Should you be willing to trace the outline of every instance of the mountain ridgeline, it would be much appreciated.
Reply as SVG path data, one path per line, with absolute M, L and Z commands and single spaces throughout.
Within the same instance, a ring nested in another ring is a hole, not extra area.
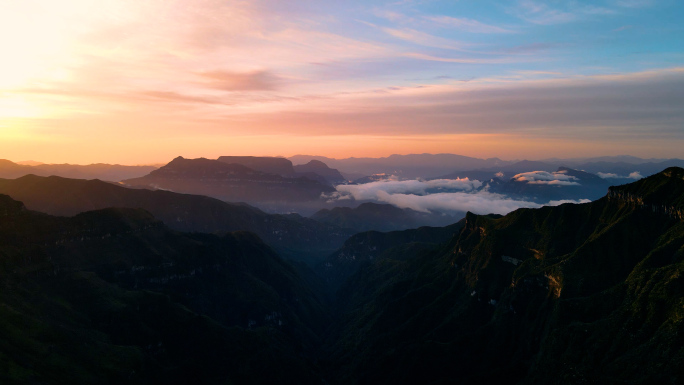
M 87 179 L 99 179 L 109 181 L 119 181 L 125 179 L 133 178 L 145 175 L 158 168 L 154 166 L 132 166 L 105 164 L 75 165 L 71 164 L 47 164 L 25 165 L 15 163 L 4 159 L 0 159 L 0 178 L 17 178 L 29 174 L 44 176 L 61 176 L 66 178 Z
M 305 175 L 311 173 L 319 175 L 323 177 L 330 183 L 334 185 L 342 183 L 347 182 L 346 178 L 336 169 L 330 168 L 324 163 L 320 161 L 316 160 L 312 160 L 307 163 L 300 165 L 295 165 L 294 170 L 298 173 Z
M 81 180 L 56 177 L 41 177 L 33 175 L 28 175 L 17 179 L 0 179 L 0 194 L 6 194 L 17 200 L 24 202 L 29 209 L 54 215 L 71 216 L 87 211 L 115 207 L 141 208 L 148 211 L 171 228 L 179 231 L 217 233 L 241 230 L 254 232 L 283 255 L 297 259 L 304 259 L 309 255 L 330 253 L 339 247 L 354 232 L 331 225 L 321 223 L 295 214 L 289 215 L 268 214 L 249 205 L 229 203 L 205 196 L 176 193 L 162 190 L 132 189 L 96 180 Z
M 384 233 L 367 231 L 348 238 L 338 250 L 318 260 L 318 278 L 286 261 L 267 245 L 279 238 L 274 229 L 257 227 L 276 218 L 245 205 L 232 205 L 209 198 L 166 192 L 128 189 L 98 181 L 78 181 L 30 176 L 0 183 L 0 205 L 0 303 L 0 383 L 155 383 L 248 384 L 266 383 L 329 384 L 504 383 L 527 384 L 680 384 L 684 378 L 684 169 L 674 167 L 630 184 L 610 187 L 607 194 L 591 203 L 517 210 L 504 216 L 467 214 L 464 220 L 449 226 Z M 249 232 L 180 233 L 172 227 L 192 219 L 191 212 L 225 221 L 241 211 L 267 243 Z M 218 162 L 230 168 L 207 163 L 205 180 L 219 173 L 245 173 L 245 166 Z M 71 217 L 57 217 L 28 210 L 16 198 L 21 193 L 29 209 L 58 211 Z M 107 204 L 124 207 L 134 202 L 139 206 L 81 212 Z M 309 223 L 304 218 L 285 215 L 282 223 Z M 164 170 L 167 179 L 182 171 L 182 166 Z M 256 179 L 266 174 L 250 169 Z
M 198 159 L 186 159 L 178 156 L 173 161 L 143 177 L 124 180 L 125 184 L 135 187 L 162 189 L 182 193 L 204 195 L 227 201 L 252 203 L 261 202 L 296 202 L 319 201 L 322 194 L 328 194 L 336 191 L 333 187 L 305 177 L 289 177 L 274 173 L 255 170 L 239 163 L 225 163 L 232 157 L 222 157 L 223 161 L 202 158 Z M 288 171 L 286 165 L 266 163 L 256 161 L 246 163 L 265 170 L 278 171 Z M 291 166 L 289 160 L 281 159 L 285 162 Z M 270 158 L 275 160 L 280 158 Z

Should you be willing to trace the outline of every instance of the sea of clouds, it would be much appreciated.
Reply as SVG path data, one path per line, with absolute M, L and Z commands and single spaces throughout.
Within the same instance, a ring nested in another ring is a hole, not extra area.
M 558 205 L 564 203 L 586 203 L 590 200 L 570 201 L 551 201 L 545 204 L 539 204 L 534 202 L 512 199 L 500 194 L 489 192 L 480 181 L 465 179 L 443 179 L 426 181 L 418 180 L 399 181 L 395 180 L 378 181 L 359 185 L 340 185 L 336 187 L 337 192 L 328 196 L 329 201 L 352 199 L 363 201 L 373 201 L 381 203 L 388 203 L 401 208 L 407 208 L 422 212 L 440 212 L 445 213 L 470 211 L 479 214 L 506 214 L 519 208 L 536 208 L 548 205 Z M 560 179 L 553 179 L 549 181 L 556 181 Z

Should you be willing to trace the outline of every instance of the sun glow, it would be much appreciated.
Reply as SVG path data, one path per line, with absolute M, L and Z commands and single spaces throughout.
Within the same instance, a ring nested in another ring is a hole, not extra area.
M 63 20 L 57 17 L 51 17 L 43 11 L 43 4 L 36 4 L 36 2 L 20 2 L 11 6 L 0 13 L 0 50 L 3 54 L 3 59 L 0 63 L 0 88 L 6 89 L 8 88 L 27 87 L 31 81 L 41 77 L 50 76 L 58 57 L 63 54 L 68 38 Z
M 40 84 L 40 80 L 60 80 L 68 77 L 68 70 L 80 62 L 79 56 L 92 55 L 92 51 L 86 52 L 80 50 L 83 46 L 82 42 L 96 37 L 98 28 L 114 24 L 124 23 L 136 14 L 129 1 L 102 0 L 95 2 L 84 0 L 53 1 L 49 0 L 28 0 L 19 2 L 3 2 L 0 14 L 0 51 L 3 55 L 3 59 L 0 63 L 0 89 L 23 87 Z

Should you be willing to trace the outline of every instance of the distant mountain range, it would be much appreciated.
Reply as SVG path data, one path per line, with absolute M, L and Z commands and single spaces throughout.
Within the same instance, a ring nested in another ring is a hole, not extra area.
M 109 181 L 115 181 L 142 176 L 158 168 L 154 166 L 129 166 L 105 164 L 78 165 L 66 164 L 51 164 L 33 163 L 36 165 L 22 165 L 6 160 L 0 159 L 0 178 L 17 178 L 29 174 L 44 176 L 49 176 L 54 175 L 68 178 L 81 179 L 99 179 Z
M 492 167 L 499 165 L 504 165 L 508 163 L 497 158 L 481 159 L 452 154 L 413 154 L 411 155 L 394 155 L 384 158 L 356 158 L 336 159 L 319 156 L 296 155 L 288 158 L 295 164 L 303 164 L 315 160 L 320 161 L 333 168 L 340 170 L 340 172 L 368 176 L 375 174 L 383 174 L 396 175 L 403 178 L 409 179 L 421 177 L 426 178 L 440 176 L 456 170 L 465 170 Z
M 481 159 L 451 154 L 413 154 L 411 155 L 394 155 L 384 158 L 356 158 L 336 159 L 319 156 L 297 155 L 288 158 L 295 164 L 301 164 L 313 160 L 321 161 L 329 166 L 337 169 L 342 173 L 353 173 L 356 177 L 351 179 L 359 179 L 358 175 L 369 176 L 376 174 L 395 175 L 400 178 L 406 179 L 423 178 L 428 179 L 453 177 L 464 172 L 485 171 L 495 174 L 501 172 L 509 178 L 518 173 L 533 171 L 553 171 L 560 167 L 566 167 L 587 172 L 613 174 L 625 178 L 631 173 L 638 172 L 643 176 L 652 175 L 668 167 L 684 167 L 684 159 L 645 159 L 629 156 L 597 157 L 598 158 L 549 159 L 538 161 L 507 161 L 496 158 Z
M 331 193 L 335 191 L 333 187 L 305 177 L 297 177 L 289 178 L 274 173 L 258 171 L 240 164 L 202 158 L 198 159 L 188 159 L 177 157 L 166 165 L 143 177 L 124 180 L 123 183 L 129 186 L 168 190 L 181 193 L 204 195 L 227 201 L 255 203 L 260 202 L 303 202 L 320 200 L 322 194 Z M 270 162 L 266 168 L 271 169 Z M 283 158 L 282 161 L 290 163 Z
M 230 164 L 239 164 L 256 171 L 284 176 L 289 178 L 302 176 L 327 184 L 333 185 L 350 181 L 361 183 L 379 179 L 373 175 L 392 175 L 404 179 L 422 178 L 426 179 L 443 178 L 452 178 L 465 173 L 478 174 L 480 180 L 485 180 L 493 174 L 501 173 L 503 178 L 509 178 L 518 173 L 533 171 L 555 171 L 559 166 L 599 174 L 604 178 L 622 182 L 629 181 L 629 175 L 636 172 L 643 177 L 654 174 L 667 167 L 684 167 L 684 159 L 646 159 L 630 156 L 609 156 L 589 158 L 575 158 L 565 159 L 553 158 L 537 161 L 521 160 L 507 161 L 496 158 L 481 159 L 452 154 L 412 154 L 410 155 L 394 155 L 383 158 L 355 158 L 337 159 L 320 156 L 297 155 L 289 158 L 240 156 L 221 156 L 217 160 Z M 156 166 L 128 166 L 104 164 L 79 165 L 63 164 L 45 164 L 28 160 L 22 164 L 0 159 L 0 178 L 14 178 L 29 174 L 48 176 L 52 175 L 78 179 L 98 179 L 112 181 L 119 181 L 145 176 L 159 167 Z
M 336 169 L 331 168 L 323 162 L 315 160 L 308 161 L 308 163 L 294 166 L 294 170 L 298 173 L 304 175 L 313 173 L 321 176 L 325 178 L 330 184 L 334 185 L 344 183 L 348 180 Z

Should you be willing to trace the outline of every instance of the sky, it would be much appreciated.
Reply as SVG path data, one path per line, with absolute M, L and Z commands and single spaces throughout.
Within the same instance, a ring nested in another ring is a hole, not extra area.
M 684 157 L 684 3 L 679 0 L 571 0 L 443 1 L 197 0 L 0 0 L 0 157 L 16 161 L 34 160 L 52 163 L 165 163 L 177 156 L 215 158 L 222 155 L 288 156 L 302 154 L 336 157 L 374 157 L 414 153 L 452 153 L 482 158 L 535 159 L 628 154 L 648 158 Z

